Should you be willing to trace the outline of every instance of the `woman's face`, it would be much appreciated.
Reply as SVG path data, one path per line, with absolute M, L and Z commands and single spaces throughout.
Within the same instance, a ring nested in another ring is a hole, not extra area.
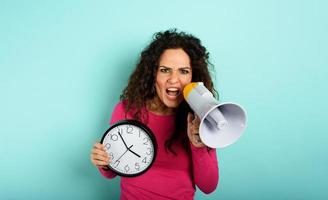
M 192 78 L 192 70 L 189 55 L 182 49 L 166 49 L 162 54 L 159 61 L 159 65 L 156 76 L 156 89 L 157 95 L 161 102 L 163 107 L 163 103 L 166 107 L 166 108 L 173 109 L 177 107 L 183 100 L 183 90 L 184 86 L 191 82 Z

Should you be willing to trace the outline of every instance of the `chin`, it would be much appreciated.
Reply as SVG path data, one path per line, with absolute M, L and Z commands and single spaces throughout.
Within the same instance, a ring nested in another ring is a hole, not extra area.
M 169 108 L 177 108 L 180 104 L 182 101 L 182 100 L 172 102 L 172 101 L 167 100 L 167 101 L 164 102 L 165 106 Z

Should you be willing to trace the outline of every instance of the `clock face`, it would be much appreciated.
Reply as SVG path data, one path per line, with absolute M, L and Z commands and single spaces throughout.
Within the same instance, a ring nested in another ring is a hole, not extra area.
M 122 120 L 110 127 L 105 133 L 101 141 L 104 146 L 106 151 L 111 159 L 109 166 L 109 168 L 119 175 L 124 176 L 135 176 L 139 175 L 143 173 L 150 168 L 155 159 L 156 153 L 156 141 L 154 136 L 150 129 L 141 123 L 137 121 L 133 120 Z

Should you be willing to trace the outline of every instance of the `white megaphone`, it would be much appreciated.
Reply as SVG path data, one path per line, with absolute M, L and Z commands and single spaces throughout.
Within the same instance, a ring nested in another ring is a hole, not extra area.
M 201 120 L 199 128 L 199 135 L 202 142 L 207 146 L 213 148 L 223 148 L 232 144 L 237 141 L 245 129 L 246 128 L 247 118 L 245 110 L 237 104 L 233 103 L 220 103 L 214 98 L 212 93 L 204 86 L 202 82 L 192 82 L 185 86 L 183 93 L 185 99 L 191 108 Z

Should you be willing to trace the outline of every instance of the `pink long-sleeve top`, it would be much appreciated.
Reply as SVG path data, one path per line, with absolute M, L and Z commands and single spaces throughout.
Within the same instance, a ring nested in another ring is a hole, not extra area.
M 136 200 L 145 200 L 149 199 L 164 200 L 171 199 L 188 200 L 193 199 L 196 187 L 195 185 L 203 192 L 207 194 L 213 192 L 217 187 L 219 176 L 218 167 L 218 163 L 215 149 L 210 149 L 209 151 L 207 147 L 196 148 L 190 142 L 190 148 L 186 149 L 181 143 L 177 143 L 173 144 L 173 148 L 177 155 L 177 157 L 165 149 L 165 142 L 175 129 L 175 115 L 170 115 L 162 116 L 148 111 L 148 123 L 146 124 L 154 133 L 158 146 L 156 158 L 151 168 L 140 176 L 134 177 L 121 177 L 121 200 L 131 199 Z M 121 102 L 116 105 L 110 121 L 111 125 L 120 120 L 127 119 L 133 119 L 130 113 L 125 118 L 125 111 L 123 103 Z M 104 177 L 111 179 L 117 176 L 115 173 L 109 170 L 104 170 L 100 167 L 99 170 Z

